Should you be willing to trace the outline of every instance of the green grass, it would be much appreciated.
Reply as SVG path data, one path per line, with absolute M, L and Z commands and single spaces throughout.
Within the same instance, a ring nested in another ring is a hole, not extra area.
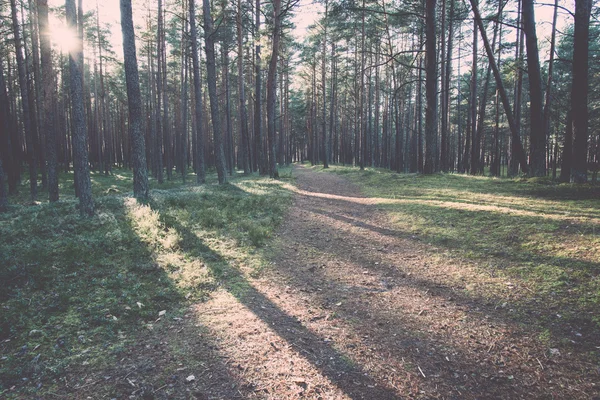
M 72 174 L 61 174 L 61 202 L 29 205 L 26 193 L 12 197 L 9 212 L 0 215 L 0 308 L 0 397 L 9 395 L 8 389 L 15 385 L 21 392 L 43 397 L 64 374 L 76 371 L 96 371 L 113 364 L 120 354 L 158 319 L 160 310 L 167 310 L 164 320 L 182 316 L 190 302 L 204 300 L 214 290 L 229 279 L 230 271 L 254 271 L 264 264 L 261 248 L 276 229 L 291 198 L 281 182 L 255 176 L 233 178 L 228 185 L 214 185 L 215 177 L 210 175 L 208 185 L 194 186 L 195 176 L 190 176 L 185 186 L 179 179 L 160 185 L 151 180 L 151 200 L 145 205 L 131 198 L 132 178 L 130 171 L 116 169 L 112 176 L 92 174 L 96 209 L 93 218 L 80 218 L 72 191 Z M 290 168 L 281 171 L 286 178 L 291 178 Z
M 334 167 L 330 170 L 344 176 L 360 186 L 366 196 L 381 198 L 378 207 L 388 212 L 399 235 L 416 239 L 434 246 L 447 255 L 470 259 L 482 273 L 518 281 L 530 289 L 527 301 L 532 301 L 539 305 L 564 310 L 562 317 L 568 320 L 593 319 L 600 323 L 598 308 L 600 301 L 600 187 L 591 185 L 558 184 L 543 178 L 500 179 L 453 174 L 437 174 L 429 176 L 413 174 L 397 174 L 386 170 Z

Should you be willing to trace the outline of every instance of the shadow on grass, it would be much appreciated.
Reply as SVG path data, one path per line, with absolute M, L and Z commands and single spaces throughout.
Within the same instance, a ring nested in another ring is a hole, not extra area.
M 600 334 L 593 319 L 596 314 L 595 307 L 583 305 L 569 290 L 579 287 L 579 295 L 583 295 L 590 290 L 596 290 L 592 283 L 600 273 L 600 264 L 567 257 L 549 256 L 524 250 L 519 246 L 499 243 L 502 252 L 493 252 L 483 243 L 479 243 L 470 236 L 456 234 L 444 236 L 421 234 L 417 237 L 414 233 L 381 227 L 347 216 L 325 210 L 325 207 L 310 207 L 305 210 L 316 215 L 325 217 L 387 237 L 423 241 L 450 250 L 458 250 L 471 253 L 481 260 L 492 258 L 494 264 L 477 263 L 479 269 L 491 274 L 504 275 L 508 278 L 523 278 L 548 279 L 548 285 L 552 288 L 546 288 L 520 300 L 512 302 L 509 308 L 499 308 L 500 298 L 483 298 L 473 293 L 465 294 L 464 288 L 453 288 L 414 276 L 404 277 L 400 285 L 412 287 L 442 298 L 454 298 L 453 302 L 472 309 L 483 308 L 499 322 L 505 323 L 509 322 L 527 325 L 531 328 L 553 332 L 557 338 L 572 334 L 572 330 L 576 329 L 585 333 L 587 340 L 582 343 L 583 347 L 594 350 L 593 344 L 600 340 Z M 374 260 L 360 254 L 354 254 L 350 257 L 346 252 L 340 251 L 324 242 L 312 244 L 320 250 L 337 258 L 362 265 L 385 274 L 394 275 L 396 267 L 386 267 L 383 262 L 374 266 Z M 373 236 L 366 232 L 365 237 L 365 247 L 381 247 L 381 243 Z M 563 322 L 556 324 L 558 310 L 569 323 L 579 326 L 568 326 Z M 338 231 L 320 232 L 325 237 L 335 237 Z M 506 269 L 514 264 L 523 266 L 516 270 Z M 526 223 L 535 223 L 536 218 L 530 218 Z M 432 212 L 444 212 L 432 206 Z M 398 247 L 398 252 L 402 255 L 402 249 Z M 466 220 L 470 220 L 467 212 Z
M 73 398 L 87 395 L 125 398 L 135 392 L 141 394 L 158 388 L 161 382 L 170 384 L 167 373 L 176 369 L 183 358 L 165 355 L 165 350 L 152 347 L 164 339 L 158 335 L 162 328 L 152 332 L 144 328 L 147 323 L 156 321 L 160 310 L 169 309 L 178 314 L 188 302 L 163 268 L 157 264 L 156 255 L 140 237 L 133 227 L 122 197 L 111 196 L 97 199 L 96 215 L 88 219 L 79 218 L 74 202 L 62 201 L 56 204 L 27 207 L 0 216 L 0 282 L 4 283 L 0 296 L 0 349 L 3 356 L 0 366 L 0 398 L 33 398 L 57 395 Z M 227 369 L 219 360 L 218 352 L 213 351 L 210 338 L 203 338 L 204 350 L 196 352 L 211 360 L 212 369 L 225 371 L 218 376 L 226 376 Z M 230 399 L 238 393 L 231 388 L 237 381 L 232 376 L 229 381 L 221 384 Z M 187 385 L 184 389 L 209 387 L 211 383 L 199 378 L 193 385 Z
M 170 219 L 168 227 L 177 231 L 181 237 L 180 245 L 184 252 L 190 256 L 202 259 L 218 279 L 222 279 L 225 289 L 263 321 L 291 346 L 304 356 L 311 364 L 349 396 L 354 399 L 397 399 L 397 395 L 393 389 L 380 386 L 358 365 L 352 365 L 347 362 L 347 356 L 335 349 L 320 337 L 308 329 L 296 318 L 283 311 L 250 283 L 237 268 L 232 266 L 218 253 L 205 244 L 191 229 L 175 219 Z M 161 212 L 160 207 L 155 210 Z

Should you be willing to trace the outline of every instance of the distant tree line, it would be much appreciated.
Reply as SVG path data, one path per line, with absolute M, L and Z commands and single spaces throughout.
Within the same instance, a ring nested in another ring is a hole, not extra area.
M 47 0 L 11 0 L 0 4 L 2 39 L 0 48 L 0 210 L 6 207 L 9 197 L 28 179 L 32 202 L 40 198 L 40 189 L 51 202 L 59 200 L 58 172 L 72 171 L 82 214 L 94 212 L 89 172 L 111 174 L 114 166 L 134 169 L 134 196 L 144 199 L 148 194 L 148 176 L 160 183 L 195 173 L 197 183 L 204 184 L 207 170 L 215 168 L 221 184 L 237 171 L 278 177 L 278 165 L 299 161 L 348 164 L 387 168 L 400 172 L 454 172 L 500 176 L 550 176 L 564 181 L 587 182 L 589 170 L 596 171 L 600 155 L 599 117 L 600 45 L 599 9 L 589 0 L 574 0 L 574 5 L 548 4 L 554 11 L 550 38 L 539 40 L 533 0 L 498 0 L 461 2 L 454 0 L 320 0 L 323 11 L 301 44 L 293 40 L 291 19 L 298 0 L 202 0 L 149 0 L 132 8 L 130 0 L 121 0 L 121 23 L 124 60 L 117 57 L 109 39 L 113 28 L 100 18 L 99 5 L 84 14 L 81 0 L 66 0 L 64 7 L 49 9 Z M 65 22 L 77 40 L 75 47 L 61 48 L 49 33 L 49 18 L 53 14 Z M 557 30 L 559 17 L 567 21 L 565 29 Z

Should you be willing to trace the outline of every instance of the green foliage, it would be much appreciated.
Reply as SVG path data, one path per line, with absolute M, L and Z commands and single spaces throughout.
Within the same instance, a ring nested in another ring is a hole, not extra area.
M 236 268 L 259 266 L 261 262 L 255 248 L 263 245 L 280 221 L 291 196 L 280 182 L 254 177 L 235 178 L 227 185 L 186 186 L 174 181 L 152 191 L 149 204 L 141 204 L 131 197 L 132 177 L 128 171 L 118 170 L 111 176 L 92 174 L 97 213 L 91 219 L 80 218 L 76 208 L 77 202 L 69 192 L 69 174 L 61 175 L 62 199 L 58 204 L 16 205 L 0 217 L 0 281 L 4 283 L 0 296 L 0 342 L 3 358 L 0 364 L 0 395 L 13 385 L 24 385 L 31 391 L 40 382 L 46 387 L 67 371 L 79 368 L 97 369 L 111 364 L 128 345 L 135 342 L 135 336 L 156 322 L 161 310 L 168 310 L 170 319 L 181 315 L 190 301 L 204 299 Z M 161 189 L 169 184 L 170 190 Z

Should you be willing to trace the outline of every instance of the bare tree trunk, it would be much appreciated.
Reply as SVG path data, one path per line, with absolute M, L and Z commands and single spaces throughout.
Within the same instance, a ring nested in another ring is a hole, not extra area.
M 238 62 L 238 85 L 239 107 L 240 136 L 241 152 L 241 164 L 245 175 L 249 174 L 251 171 L 249 160 L 249 143 L 248 122 L 245 93 L 243 51 L 242 12 L 241 0 L 237 0 L 236 28 L 237 38 Z M 237 157 L 240 157 L 239 152 Z
M 203 9 L 205 40 L 205 46 L 207 69 L 207 77 L 210 102 L 210 108 L 213 130 L 215 159 L 219 184 L 227 183 L 226 166 L 219 115 L 219 111 L 216 82 L 216 65 L 214 43 L 215 45 L 215 32 L 212 19 L 209 0 L 203 0 Z
M 494 55 L 489 43 L 477 5 L 475 0 L 470 0 L 471 5 L 473 10 L 476 22 L 479 28 L 486 51 L 496 82 L 497 87 L 500 92 L 500 94 L 511 132 L 516 156 L 521 166 L 522 170 L 526 173 L 528 169 L 525 155 L 514 119 L 500 73 L 495 61 Z
M 194 93 L 194 110 L 196 123 L 194 135 L 196 142 L 196 150 L 194 157 L 196 165 L 197 183 L 201 184 L 205 183 L 204 139 L 204 134 L 203 127 L 201 79 L 199 71 L 198 44 L 195 9 L 195 0 L 189 0 L 189 12 L 190 34 L 192 58 Z
M 49 201 L 52 202 L 58 201 L 59 197 L 57 161 L 57 137 L 54 122 L 55 117 L 54 108 L 55 89 L 54 82 L 54 75 L 51 56 L 51 45 L 48 30 L 48 5 L 47 0 L 38 0 L 38 18 L 41 34 L 40 39 L 41 61 L 42 87 L 43 125 L 45 130 L 46 144 L 46 157 L 48 164 L 48 183 Z
M 134 177 L 134 196 L 139 199 L 146 199 L 148 196 L 148 183 L 144 137 L 142 131 L 142 112 L 138 70 L 135 41 L 135 36 L 132 18 L 132 13 L 131 0 L 120 0 L 121 16 L 121 24 L 123 39 L 123 46 L 128 103 L 129 115 L 129 132 L 131 143 L 131 153 Z
M 275 148 L 275 117 L 276 95 L 276 84 L 277 64 L 281 33 L 281 0 L 273 0 L 274 14 L 272 41 L 272 51 L 267 78 L 267 123 L 269 154 L 269 174 L 271 178 L 278 178 L 279 176 L 275 157 L 276 153 Z
M 84 109 L 82 69 L 79 62 L 83 60 L 83 43 L 79 42 L 77 48 L 70 49 L 69 70 L 69 81 L 72 109 L 73 147 L 73 155 L 76 186 L 80 203 L 80 214 L 87 216 L 93 215 L 94 206 L 92 196 L 90 175 L 88 159 L 87 136 L 86 123 Z M 76 13 L 74 0 L 66 0 L 65 5 L 67 24 L 70 29 L 75 31 L 77 25 L 76 20 Z
M 20 32 L 16 4 L 16 0 L 10 0 L 12 21 L 13 34 L 16 51 L 16 55 L 18 75 L 20 91 L 22 100 L 23 118 L 28 159 L 30 183 L 31 197 L 32 202 L 36 201 L 37 197 L 37 162 L 35 148 L 35 138 L 31 119 L 32 115 L 30 108 L 26 68 L 23 53 L 23 45 Z
M 573 143 L 573 152 L 571 176 L 573 181 L 577 183 L 583 183 L 587 182 L 587 175 L 588 119 L 588 60 L 589 38 L 589 24 L 592 5 L 592 0 L 576 0 L 574 38 L 573 69 L 573 77 L 571 101 L 573 133 L 574 138 Z
M 425 57 L 426 79 L 426 95 L 425 138 L 425 153 L 424 174 L 430 174 L 435 172 L 437 149 L 437 67 L 436 57 L 437 55 L 436 44 L 436 36 L 435 32 L 436 26 L 436 0 L 426 0 L 426 53 Z
M 260 36 L 260 0 L 256 0 L 255 13 L 255 44 L 255 97 L 254 120 L 254 132 L 256 144 L 256 153 L 258 169 L 260 175 L 264 175 L 268 174 L 265 158 L 263 143 L 264 142 L 262 122 L 262 86 L 261 63 L 261 47 L 258 39 Z
M 163 21 L 163 9 L 162 0 L 158 0 L 157 42 L 157 68 L 156 85 L 157 103 L 156 114 L 157 130 L 155 148 L 157 164 L 157 180 L 159 184 L 162 184 L 164 180 L 163 169 L 163 142 L 164 126 L 166 123 L 163 119 L 162 106 L 163 108 L 163 92 L 166 91 L 166 85 L 163 80 L 162 48 L 165 46 L 162 36 L 162 31 L 164 30 Z
M 530 176 L 546 176 L 546 138 L 542 115 L 542 88 L 538 46 L 535 23 L 533 0 L 523 0 L 523 27 L 526 38 L 527 58 L 530 101 Z
M 322 135 L 322 147 L 321 151 L 323 155 L 323 167 L 328 169 L 328 150 L 327 129 L 326 106 L 327 102 L 326 97 L 326 54 L 327 44 L 328 4 L 328 0 L 325 0 L 324 8 L 325 7 L 324 15 L 322 21 L 323 28 L 322 47 L 321 73 L 322 97 L 322 119 L 321 123 Z

